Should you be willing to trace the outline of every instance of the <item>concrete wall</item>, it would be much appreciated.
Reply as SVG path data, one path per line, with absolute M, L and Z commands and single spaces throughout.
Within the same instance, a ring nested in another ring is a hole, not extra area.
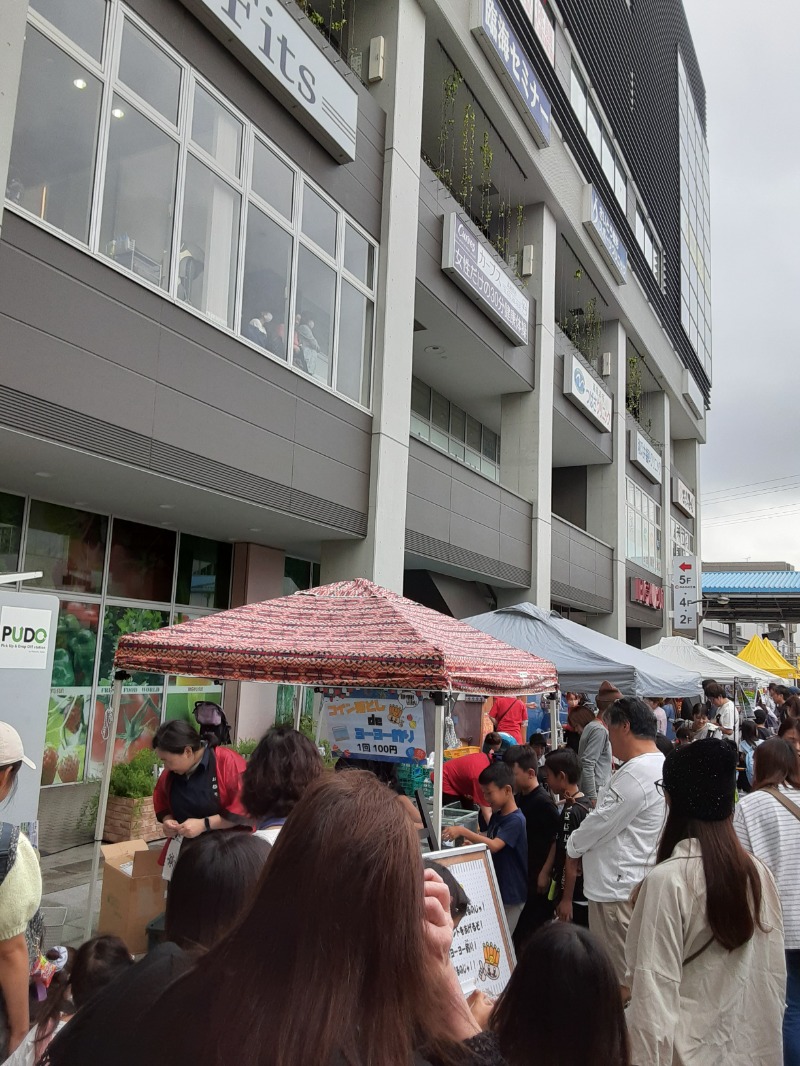
M 613 604 L 613 578 L 612 567 L 614 555 L 613 548 L 554 514 L 552 520 L 552 571 L 551 588 L 553 600 L 561 604 L 583 609 L 592 613 L 605 613 L 611 611 Z

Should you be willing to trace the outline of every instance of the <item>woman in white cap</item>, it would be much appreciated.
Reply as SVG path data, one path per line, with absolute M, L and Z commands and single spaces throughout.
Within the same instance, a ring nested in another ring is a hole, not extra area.
M 30 1029 L 28 989 L 32 954 L 38 954 L 38 943 L 32 943 L 31 926 L 39 911 L 42 888 L 39 864 L 33 847 L 16 826 L 0 821 L 0 1063 L 20 1044 Z M 35 764 L 25 756 L 20 736 L 11 725 L 0 721 L 0 807 L 12 792 L 19 772 L 23 764 L 35 771 Z

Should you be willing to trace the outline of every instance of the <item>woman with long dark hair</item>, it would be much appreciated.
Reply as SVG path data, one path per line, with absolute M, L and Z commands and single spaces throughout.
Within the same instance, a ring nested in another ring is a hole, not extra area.
M 800 1066 L 800 763 L 793 747 L 783 739 L 771 738 L 756 748 L 753 791 L 738 804 L 733 823 L 741 844 L 752 854 L 765 863 L 775 878 L 783 907 L 787 981 L 786 1009 L 783 1026 L 784 1048 L 784 1066 Z
M 307 788 L 322 773 L 322 760 L 314 743 L 300 732 L 287 725 L 279 725 L 269 729 L 261 739 L 249 759 L 242 780 L 242 804 L 255 821 L 257 834 L 270 845 L 274 843 L 281 828 Z
M 733 746 L 709 738 L 675 750 L 665 759 L 662 786 L 669 810 L 653 868 L 639 888 L 625 950 L 632 984 L 627 1018 L 634 1066 L 698 1066 L 709 1062 L 709 1055 L 728 1066 L 774 1066 L 781 1061 L 781 1028 L 785 988 L 785 966 L 781 906 L 774 880 L 765 866 L 742 849 L 733 827 L 737 754 Z M 752 1011 L 753 988 L 758 990 L 758 1011 Z

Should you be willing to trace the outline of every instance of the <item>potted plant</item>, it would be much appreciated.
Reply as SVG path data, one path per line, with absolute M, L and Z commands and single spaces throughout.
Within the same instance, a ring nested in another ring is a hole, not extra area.
M 156 840 L 165 835 L 155 816 L 152 798 L 156 780 L 155 773 L 157 758 L 154 751 L 145 749 L 140 751 L 130 762 L 115 765 L 111 771 L 107 808 L 102 839 L 114 843 L 131 839 Z

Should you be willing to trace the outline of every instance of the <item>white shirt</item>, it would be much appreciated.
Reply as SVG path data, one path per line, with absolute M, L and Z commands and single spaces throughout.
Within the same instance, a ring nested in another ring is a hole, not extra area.
M 775 878 L 783 907 L 786 950 L 800 950 L 800 821 L 773 796 L 762 790 L 757 790 L 743 797 L 737 805 L 734 816 L 734 828 L 744 848 L 765 863 Z M 800 811 L 800 790 L 783 785 L 778 788 Z
M 659 752 L 641 754 L 624 763 L 598 795 L 597 806 L 571 835 L 567 845 L 567 853 L 570 857 L 583 859 L 584 892 L 588 900 L 599 902 L 616 902 L 628 900 L 634 887 L 641 882 L 654 862 L 659 837 L 663 826 L 666 808 L 664 798 L 656 789 L 655 782 L 663 777 L 664 756 Z
M 37 1058 L 42 1055 L 52 1039 L 64 1026 L 65 1020 L 59 1020 L 49 1039 L 37 1048 L 36 1041 L 37 1025 L 31 1029 L 12 1055 L 5 1060 L 5 1066 L 36 1066 Z
M 738 747 L 740 736 L 739 715 L 732 701 L 727 700 L 717 710 L 716 718 L 719 726 L 725 729 L 732 730 L 732 734 L 723 734 L 724 738 L 734 741 Z

